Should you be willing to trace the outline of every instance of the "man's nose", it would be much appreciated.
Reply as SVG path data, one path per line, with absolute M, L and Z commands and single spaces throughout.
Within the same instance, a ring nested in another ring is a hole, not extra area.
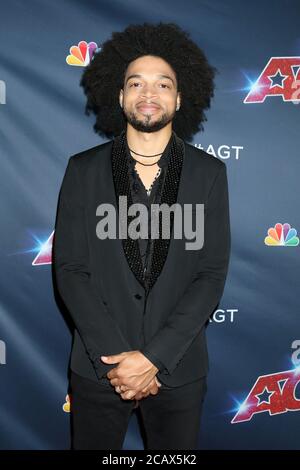
M 154 87 L 150 85 L 146 85 L 144 88 L 142 93 L 141 96 L 146 98 L 149 99 L 153 98 L 153 97 L 157 96 L 157 94 Z

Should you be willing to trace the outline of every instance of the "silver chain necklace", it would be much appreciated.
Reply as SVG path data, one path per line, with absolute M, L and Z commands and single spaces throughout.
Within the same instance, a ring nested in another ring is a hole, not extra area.
M 147 190 L 145 187 L 148 197 L 151 193 L 152 188 L 154 184 L 154 183 L 160 174 L 161 172 L 161 167 L 159 167 L 159 168 L 150 187 Z M 140 179 L 141 179 L 135 167 L 134 168 Z

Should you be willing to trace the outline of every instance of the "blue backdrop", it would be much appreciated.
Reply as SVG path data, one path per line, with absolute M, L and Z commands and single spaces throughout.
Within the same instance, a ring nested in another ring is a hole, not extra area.
M 273 1 L 202 0 L 126 1 L 31 0 L 26 2 L 11 0 L 1 6 L 0 50 L 1 260 L 0 365 L 0 449 L 68 449 L 70 444 L 67 368 L 71 343 L 70 333 L 54 297 L 51 270 L 51 244 L 59 190 L 69 156 L 103 142 L 93 131 L 94 117 L 84 115 L 85 98 L 78 82 L 90 56 L 82 52 L 86 43 L 95 42 L 98 47 L 116 30 L 122 30 L 130 23 L 172 21 L 190 32 L 193 40 L 203 48 L 209 60 L 220 72 L 216 79 L 216 92 L 204 131 L 194 136 L 192 143 L 226 162 L 229 182 L 232 241 L 232 253 L 226 287 L 219 310 L 214 312 L 207 330 L 210 366 L 199 449 L 299 449 L 300 387 L 299 275 L 300 263 L 297 232 L 300 228 L 299 207 L 300 160 L 299 156 L 300 64 L 299 0 Z M 143 449 L 137 418 L 133 413 L 123 449 Z

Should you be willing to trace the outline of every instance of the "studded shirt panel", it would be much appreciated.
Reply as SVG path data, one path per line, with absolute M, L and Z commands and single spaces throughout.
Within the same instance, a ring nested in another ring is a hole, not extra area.
M 162 270 L 167 257 L 170 242 L 170 238 L 162 239 L 162 224 L 159 222 L 159 238 L 153 240 L 151 247 L 151 269 L 147 270 L 148 281 L 145 283 L 144 268 L 138 242 L 130 237 L 122 238 L 122 242 L 125 255 L 130 268 L 138 281 L 144 288 L 147 296 L 156 281 Z M 184 157 L 184 142 L 173 130 L 170 140 L 168 150 L 168 164 L 163 172 L 157 181 L 157 191 L 154 193 L 159 200 L 158 204 L 167 204 L 170 206 L 176 203 L 181 173 Z M 127 196 L 128 207 L 133 203 L 134 195 L 131 188 L 131 179 L 129 173 L 128 157 L 126 149 L 126 132 L 124 129 L 119 136 L 115 137 L 112 150 L 112 172 L 118 210 L 119 210 L 119 196 Z M 174 214 L 171 210 L 171 223 L 170 232 L 172 235 Z M 127 227 L 136 216 L 131 216 L 127 215 Z M 145 191 L 140 193 L 145 196 Z M 159 161 L 165 162 L 162 158 Z
M 151 238 L 151 204 L 155 203 L 159 204 L 160 196 L 166 172 L 170 158 L 170 148 L 174 135 L 172 134 L 165 149 L 157 163 L 159 167 L 159 174 L 153 181 L 150 193 L 147 193 L 146 189 L 135 168 L 136 161 L 131 155 L 126 137 L 125 139 L 127 160 L 128 166 L 128 172 L 130 180 L 132 199 L 134 203 L 141 203 L 147 206 L 148 212 L 148 239 L 139 238 L 138 242 L 144 270 L 144 278 L 146 283 L 149 278 L 149 273 L 151 269 L 151 260 L 153 252 L 153 241 Z

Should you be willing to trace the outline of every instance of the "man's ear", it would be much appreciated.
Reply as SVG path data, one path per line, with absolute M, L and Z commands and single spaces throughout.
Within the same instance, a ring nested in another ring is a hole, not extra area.
M 177 106 L 180 107 L 181 105 L 181 92 L 178 92 L 177 95 Z
M 123 91 L 121 88 L 119 96 L 119 103 L 121 108 L 123 108 Z

